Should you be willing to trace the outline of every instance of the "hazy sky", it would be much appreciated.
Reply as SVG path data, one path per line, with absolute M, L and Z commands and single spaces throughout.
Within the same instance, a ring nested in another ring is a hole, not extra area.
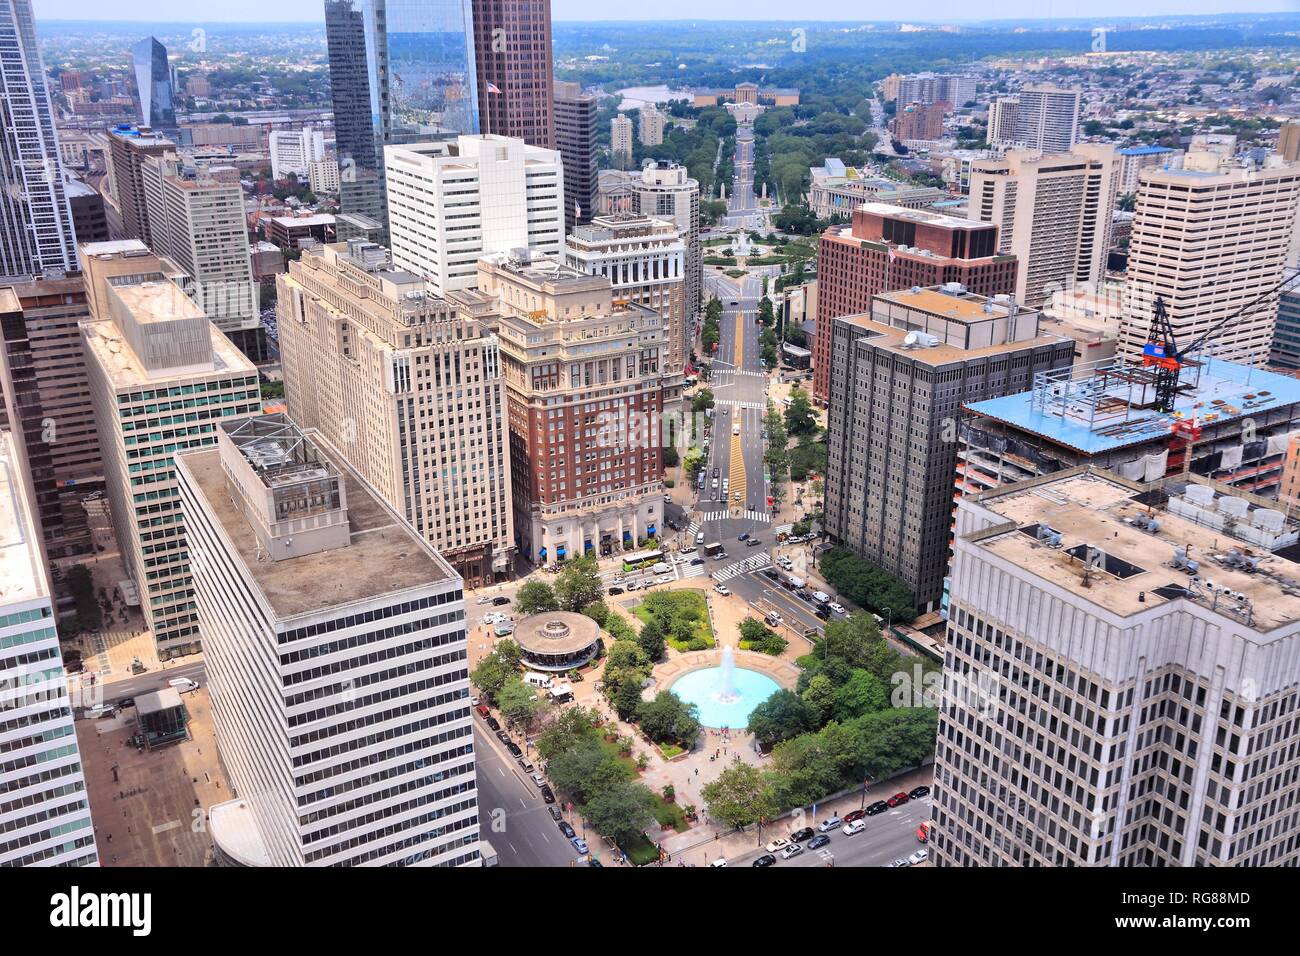
M 558 20 L 642 19 L 653 20 L 690 19 L 747 19 L 791 20 L 801 17 L 809 20 L 894 19 L 901 15 L 896 3 L 874 2 L 849 5 L 840 0 L 701 0 L 654 0 L 648 3 L 615 5 L 608 0 L 552 0 L 553 17 Z M 170 0 L 166 5 L 148 0 L 33 0 L 38 19 L 134 20 L 196 22 L 322 21 L 323 0 L 220 0 Z M 1098 18 L 1117 16 L 1217 13 L 1247 10 L 1258 12 L 1300 12 L 1300 0 L 996 0 L 992 3 L 973 3 L 969 0 L 930 0 L 916 6 L 926 19 L 1065 17 Z

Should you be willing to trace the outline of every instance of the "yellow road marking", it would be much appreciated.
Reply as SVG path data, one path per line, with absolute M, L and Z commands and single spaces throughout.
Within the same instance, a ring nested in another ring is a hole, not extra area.
M 736 371 L 743 369 L 744 355 L 744 341 L 745 317 L 743 313 L 738 313 L 736 317 L 737 322 L 735 336 L 735 348 L 734 363 Z

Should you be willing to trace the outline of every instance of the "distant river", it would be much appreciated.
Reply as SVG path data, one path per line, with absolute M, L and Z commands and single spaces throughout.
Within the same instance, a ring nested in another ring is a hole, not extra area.
M 623 97 L 621 107 L 627 109 L 636 109 L 643 105 L 663 103 L 673 99 L 692 99 L 689 91 L 671 89 L 665 85 L 654 86 L 628 88 L 618 91 Z

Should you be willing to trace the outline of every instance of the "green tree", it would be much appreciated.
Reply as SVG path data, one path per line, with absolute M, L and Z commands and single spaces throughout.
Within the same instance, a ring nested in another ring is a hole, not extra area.
M 596 727 L 597 711 L 579 706 L 558 709 L 555 714 L 555 719 L 537 741 L 538 752 L 548 760 L 561 752 L 580 745 L 585 741 L 592 738 Z
M 702 792 L 709 814 L 729 827 L 743 828 L 775 815 L 779 809 L 771 783 L 758 769 L 747 763 L 739 762 L 725 769 L 717 779 L 705 785 Z
M 808 394 L 802 390 L 796 388 L 790 392 L 790 403 L 786 408 L 784 416 L 784 423 L 789 434 L 797 436 L 814 434 L 818 428 L 815 414 L 810 401 Z
M 600 598 L 603 592 L 596 559 L 590 555 L 572 560 L 561 572 L 554 587 L 554 593 L 561 609 L 572 611 L 580 611 L 583 607 Z
M 571 796 L 576 802 L 585 804 L 597 794 L 627 781 L 631 775 L 631 770 L 604 749 L 594 737 L 588 737 L 548 759 L 547 773 L 551 781 L 558 790 Z
M 844 722 L 871 712 L 887 709 L 889 705 L 889 685 L 881 682 L 873 673 L 862 669 L 852 670 L 849 680 L 834 690 L 832 714 L 835 720 Z
M 642 701 L 640 684 L 630 681 L 626 681 L 616 686 L 613 695 L 612 702 L 619 717 L 623 720 L 632 720 L 635 716 L 638 708 Z
M 690 749 L 699 734 L 698 706 L 685 702 L 670 691 L 660 691 L 651 701 L 642 701 L 636 712 L 636 718 L 643 732 L 657 743 L 674 742 Z
M 581 613 L 595 621 L 602 629 L 607 628 L 610 617 L 610 612 L 603 599 L 599 599 L 590 603 L 583 608 Z
M 516 676 L 516 668 L 494 652 L 485 656 L 476 667 L 471 675 L 472 682 L 489 700 L 496 702 L 505 683 Z
M 559 609 L 559 603 L 554 590 L 545 582 L 538 580 L 529 580 L 521 588 L 514 604 L 519 615 L 529 615 L 542 612 L 555 611 Z
M 833 709 L 835 698 L 835 687 L 830 678 L 824 673 L 813 676 L 802 694 L 803 699 L 815 721 L 819 726 L 828 719 Z
M 658 661 L 664 653 L 666 646 L 666 638 L 664 628 L 658 618 L 653 618 L 642 626 L 637 636 L 636 641 L 650 661 Z
M 595 792 L 586 803 L 583 811 L 586 818 L 601 834 L 612 839 L 621 846 L 643 835 L 644 831 L 654 820 L 655 797 L 647 787 L 638 783 L 625 781 Z
M 504 683 L 497 695 L 498 706 L 502 713 L 510 719 L 527 725 L 543 706 L 535 689 L 517 678 L 512 678 Z
M 781 689 L 755 707 L 749 716 L 748 729 L 765 748 L 769 748 L 775 744 L 815 729 L 816 725 L 807 705 L 800 696 L 789 690 Z

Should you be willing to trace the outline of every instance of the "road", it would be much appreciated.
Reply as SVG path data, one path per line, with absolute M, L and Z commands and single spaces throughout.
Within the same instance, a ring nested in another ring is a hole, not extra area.
M 754 130 L 751 123 L 737 126 L 735 141 L 734 171 L 725 224 L 729 228 L 759 229 L 762 218 L 758 211 L 753 185 Z

